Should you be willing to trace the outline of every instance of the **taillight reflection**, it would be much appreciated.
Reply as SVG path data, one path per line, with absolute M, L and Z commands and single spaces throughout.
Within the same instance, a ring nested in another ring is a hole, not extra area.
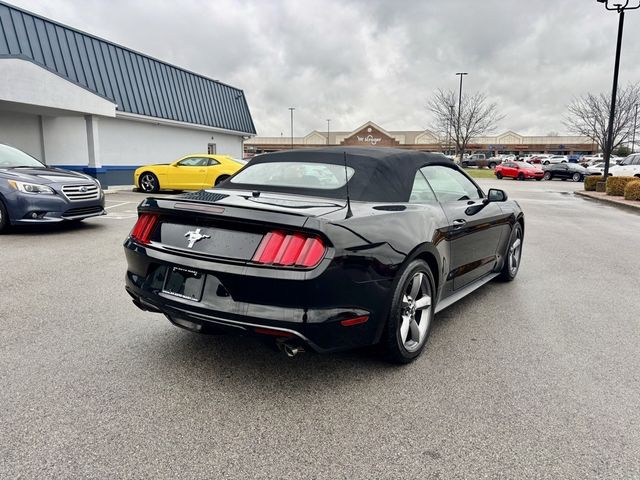
M 321 239 L 317 237 L 309 236 L 299 233 L 291 234 L 287 234 L 283 232 L 274 231 L 266 234 L 263 238 L 253 257 L 253 261 L 258 263 L 279 266 L 291 266 L 311 268 L 315 266 L 321 261 L 325 254 L 326 248 Z
M 150 243 L 150 238 L 158 222 L 159 217 L 157 214 L 141 213 L 130 235 L 133 239 L 139 243 L 146 244 Z

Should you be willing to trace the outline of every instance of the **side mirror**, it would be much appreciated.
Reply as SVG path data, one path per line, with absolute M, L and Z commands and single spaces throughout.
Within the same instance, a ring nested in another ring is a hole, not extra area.
M 506 192 L 500 189 L 496 189 L 492 188 L 488 191 L 488 194 L 487 198 L 488 202 L 502 202 L 507 201 L 508 197 Z

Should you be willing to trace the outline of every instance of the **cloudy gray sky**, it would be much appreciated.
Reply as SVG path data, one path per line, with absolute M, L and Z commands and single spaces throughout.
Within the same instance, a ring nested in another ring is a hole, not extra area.
M 495 130 L 512 129 L 524 134 L 568 133 L 562 123 L 565 106 L 575 94 L 610 90 L 618 15 L 593 0 L 316 0 L 8 0 L 15 5 L 177 65 L 242 88 L 246 94 L 259 135 L 289 135 L 289 106 L 296 107 L 296 135 L 302 135 L 313 129 L 326 130 L 326 119 L 330 117 L 332 130 L 352 130 L 369 119 L 390 130 L 423 129 L 431 125 L 425 103 L 435 88 L 458 88 L 456 71 L 467 71 L 465 91 L 483 91 L 498 104 L 505 117 Z M 621 83 L 640 80 L 640 10 L 626 14 Z

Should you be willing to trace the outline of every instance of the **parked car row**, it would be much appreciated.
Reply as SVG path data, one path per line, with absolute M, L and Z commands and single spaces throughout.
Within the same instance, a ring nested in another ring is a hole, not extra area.
M 578 164 L 565 162 L 556 164 L 546 165 L 542 168 L 522 161 L 516 162 L 504 162 L 496 167 L 494 173 L 497 179 L 510 178 L 521 180 L 534 179 L 538 181 L 543 180 L 551 180 L 556 178 L 563 179 L 570 179 L 577 182 L 583 181 L 586 176 L 590 175 L 587 169 Z

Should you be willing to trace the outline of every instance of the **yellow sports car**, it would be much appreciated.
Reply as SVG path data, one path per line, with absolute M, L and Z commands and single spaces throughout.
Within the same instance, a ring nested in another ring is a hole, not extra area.
M 195 154 L 186 156 L 170 164 L 161 164 L 144 166 L 135 170 L 134 177 L 134 183 L 142 192 L 153 193 L 161 189 L 170 190 L 196 190 L 211 188 L 225 180 L 242 168 L 246 162 L 224 155 Z

